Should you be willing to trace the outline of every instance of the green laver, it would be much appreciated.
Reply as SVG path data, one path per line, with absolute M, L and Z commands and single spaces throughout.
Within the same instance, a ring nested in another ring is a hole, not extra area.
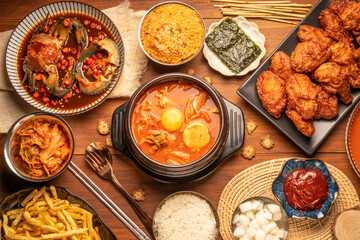
M 214 28 L 214 29 L 205 39 L 207 45 L 221 60 L 233 73 L 238 74 L 248 66 L 261 54 L 261 50 L 259 46 L 255 43 L 252 40 L 238 25 L 232 18 L 227 18 Z

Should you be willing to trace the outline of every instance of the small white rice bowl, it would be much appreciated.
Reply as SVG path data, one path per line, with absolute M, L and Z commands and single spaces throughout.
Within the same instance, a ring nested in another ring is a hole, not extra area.
M 189 192 L 180 192 L 169 196 L 159 206 L 155 213 L 153 221 L 153 227 L 155 238 L 158 240 L 215 240 L 218 234 L 218 224 L 213 209 L 206 200 L 196 194 Z

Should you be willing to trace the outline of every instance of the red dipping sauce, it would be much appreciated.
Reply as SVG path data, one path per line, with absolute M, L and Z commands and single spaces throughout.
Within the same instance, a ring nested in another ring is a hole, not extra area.
M 298 169 L 291 172 L 285 180 L 283 188 L 285 196 L 290 206 L 295 209 L 302 211 L 310 211 L 319 209 L 322 207 L 322 203 L 328 198 L 328 185 L 327 181 L 321 172 L 317 170 L 313 169 Z

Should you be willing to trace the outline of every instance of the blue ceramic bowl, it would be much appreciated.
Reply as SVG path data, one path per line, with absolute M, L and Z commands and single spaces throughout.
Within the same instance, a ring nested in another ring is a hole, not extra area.
M 296 218 L 301 218 L 320 219 L 324 218 L 329 211 L 331 206 L 337 198 L 339 190 L 336 182 L 329 172 L 325 164 L 321 161 L 317 159 L 309 159 L 311 160 L 293 158 L 288 160 L 283 167 L 279 175 L 273 183 L 272 188 L 273 193 L 277 199 L 281 202 L 285 211 L 289 217 Z M 298 210 L 293 209 L 289 204 L 284 194 L 283 187 L 285 181 L 287 177 L 290 173 L 297 169 L 314 169 L 320 171 L 328 182 L 328 197 L 323 203 L 321 208 L 317 210 L 311 211 L 304 211 L 302 213 Z

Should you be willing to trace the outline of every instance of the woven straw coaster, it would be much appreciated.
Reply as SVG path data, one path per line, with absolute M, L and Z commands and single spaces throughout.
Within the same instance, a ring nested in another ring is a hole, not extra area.
M 283 165 L 289 158 L 276 159 L 257 164 L 241 172 L 231 179 L 224 189 L 220 197 L 218 207 L 218 211 L 220 222 L 220 234 L 224 240 L 234 240 L 231 228 L 231 222 L 232 214 L 241 201 L 253 196 L 263 196 L 276 199 L 272 192 L 272 183 L 281 171 Z M 289 219 L 289 228 L 288 240 L 297 239 L 308 240 L 320 239 L 318 240 L 332 239 L 331 226 L 334 218 L 340 211 L 360 205 L 360 200 L 354 187 L 345 174 L 335 167 L 329 164 L 326 164 L 331 174 L 336 180 L 339 187 L 339 195 L 326 217 L 321 220 Z

